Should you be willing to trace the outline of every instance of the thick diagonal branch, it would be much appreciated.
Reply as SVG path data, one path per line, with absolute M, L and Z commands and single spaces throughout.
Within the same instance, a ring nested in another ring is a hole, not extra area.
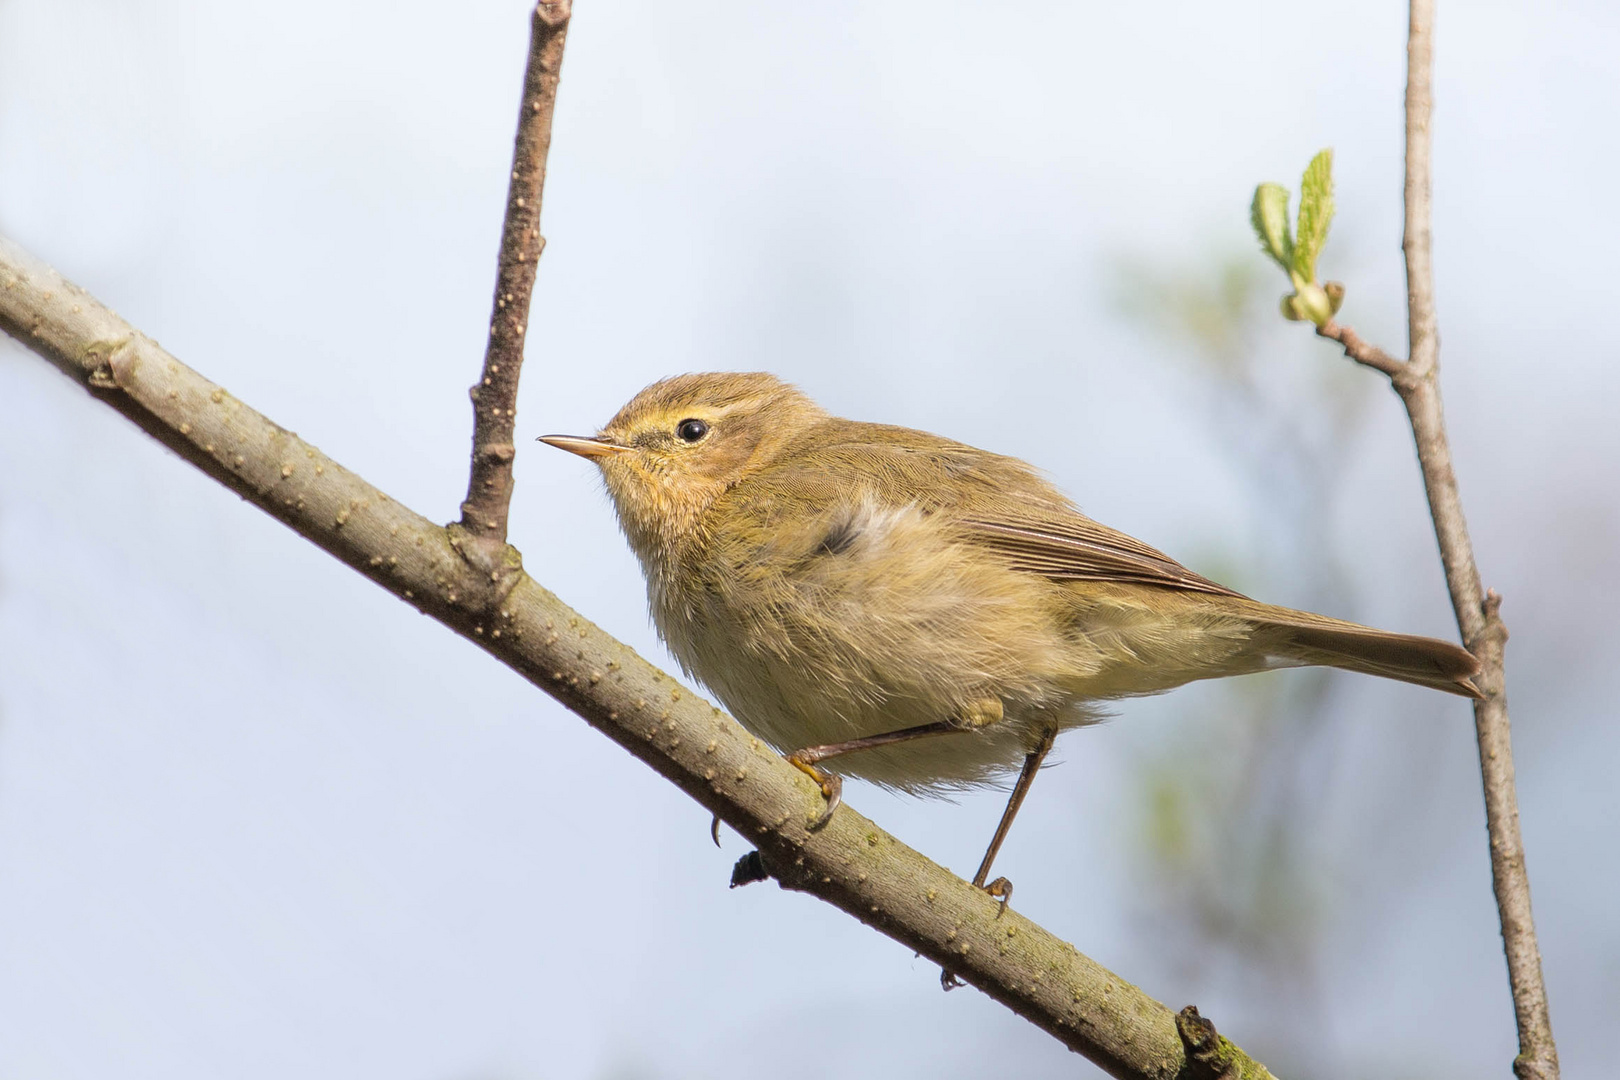
M 489 562 L 505 543 L 513 479 L 515 407 L 537 264 L 546 243 L 538 230 L 559 77 L 571 11 L 571 0 L 540 0 L 532 14 L 531 39 L 506 206 L 487 349 L 479 382 L 470 389 L 475 419 L 469 483 L 461 520 L 469 547 Z M 498 573 L 498 565 L 485 567 Z
M 187 367 L 91 297 L 0 237 L 0 327 L 184 458 L 384 588 L 476 643 L 602 731 L 760 847 L 772 872 L 784 885 L 816 895 L 957 974 L 1116 1076 L 1160 1080 L 1210 1076 L 1216 1050 L 1225 1075 L 1270 1076 L 1226 1040 L 1187 1050 L 1172 1011 L 1038 926 L 909 848 L 846 806 L 819 832 L 807 828 L 823 802 L 813 783 L 725 715 L 586 620 L 517 568 L 495 583 L 455 550 L 463 530 L 438 526 L 400 504 Z M 801 962 L 803 952 L 788 936 L 781 945 L 789 962 Z

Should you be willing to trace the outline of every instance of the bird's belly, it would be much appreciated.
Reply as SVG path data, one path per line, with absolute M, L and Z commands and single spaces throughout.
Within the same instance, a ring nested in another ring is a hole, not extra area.
M 676 652 L 686 668 L 714 692 L 743 726 L 782 753 L 952 720 L 962 710 L 948 681 L 929 692 L 912 685 L 898 686 L 867 669 L 823 665 L 802 657 L 786 657 L 765 652 L 738 663 L 735 652 L 723 648 L 718 656 L 702 646 Z M 1017 768 L 1036 737 L 1037 723 L 1052 724 L 1051 711 L 1023 706 L 1007 709 L 1001 722 L 984 728 L 953 730 L 875 749 L 860 751 L 826 760 L 823 765 L 837 773 L 916 793 L 966 788 L 993 782 Z
M 834 771 L 914 793 L 957 789 L 993 782 L 1018 766 L 1044 730 L 1087 723 L 1097 716 L 1063 687 L 1072 674 L 1067 642 L 1055 623 L 1047 626 L 1039 596 L 1018 592 L 1037 581 L 961 559 L 942 567 L 928 563 L 926 545 L 912 544 L 907 562 L 872 575 L 858 545 L 798 574 L 775 576 L 767 587 L 704 590 L 700 597 L 652 594 L 654 618 L 664 639 L 685 669 L 709 687 L 746 728 L 783 753 L 942 722 L 961 723 L 976 705 L 992 699 L 1002 707 L 1002 721 L 831 758 L 823 764 Z

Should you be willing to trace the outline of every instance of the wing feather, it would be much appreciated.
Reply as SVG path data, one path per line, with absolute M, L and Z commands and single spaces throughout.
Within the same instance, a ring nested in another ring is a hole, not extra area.
M 1039 574 L 1058 581 L 1092 581 L 1146 584 L 1232 597 L 1242 595 L 1191 571 L 1156 549 L 1071 510 L 1057 519 L 1048 515 L 1044 520 L 964 518 L 961 523 L 966 538 L 1008 557 L 1014 569 Z
M 888 506 L 911 505 L 953 521 L 963 541 L 1005 557 L 1013 568 L 1059 581 L 1089 581 L 1146 584 L 1214 595 L 1242 595 L 1191 571 L 1155 548 L 1086 517 L 1026 463 L 921 432 L 831 419 L 811 432 L 808 442 L 785 463 L 766 471 L 779 498 L 790 493 L 791 501 L 826 508 L 848 500 L 862 492 Z

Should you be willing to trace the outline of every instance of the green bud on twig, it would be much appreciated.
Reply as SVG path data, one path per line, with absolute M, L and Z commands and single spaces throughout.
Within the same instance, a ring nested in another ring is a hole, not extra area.
M 1303 175 L 1301 196 L 1292 265 L 1292 270 L 1308 283 L 1315 283 L 1317 259 L 1326 241 L 1334 210 L 1331 170 L 1332 164 L 1332 149 L 1324 149 L 1313 158 Z
M 1263 183 L 1257 187 L 1251 207 L 1251 222 L 1265 252 L 1285 271 L 1290 269 L 1293 256 L 1293 241 L 1289 231 L 1288 212 L 1289 195 L 1286 189 L 1276 183 Z
M 1305 319 L 1319 326 L 1325 324 L 1334 315 L 1334 309 L 1330 299 L 1326 292 L 1320 285 L 1308 284 L 1300 288 L 1294 298 Z
M 1282 312 L 1287 319 L 1324 325 L 1338 310 L 1345 294 L 1341 284 L 1319 285 L 1316 280 L 1316 263 L 1325 244 L 1334 212 L 1331 149 L 1323 149 L 1311 160 L 1302 178 L 1301 200 L 1295 230 L 1289 231 L 1289 191 L 1274 182 L 1257 186 L 1251 207 L 1251 222 L 1263 251 L 1287 273 L 1295 292 L 1282 300 Z

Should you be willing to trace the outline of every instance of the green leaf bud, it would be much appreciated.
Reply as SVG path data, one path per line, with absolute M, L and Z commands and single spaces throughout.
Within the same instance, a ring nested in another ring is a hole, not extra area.
M 1331 149 L 1323 149 L 1312 159 L 1303 176 L 1296 238 L 1293 249 L 1290 269 L 1308 284 L 1316 281 L 1316 262 L 1325 244 L 1334 211 Z
M 1262 183 L 1256 189 L 1251 208 L 1251 222 L 1264 251 L 1286 271 L 1290 269 L 1294 245 L 1289 231 L 1288 214 L 1289 195 L 1286 189 L 1276 183 Z
M 1319 326 L 1323 325 L 1333 317 L 1334 309 L 1330 299 L 1323 287 L 1315 284 L 1306 284 L 1295 296 L 1297 310 L 1301 313 L 1301 317 Z

